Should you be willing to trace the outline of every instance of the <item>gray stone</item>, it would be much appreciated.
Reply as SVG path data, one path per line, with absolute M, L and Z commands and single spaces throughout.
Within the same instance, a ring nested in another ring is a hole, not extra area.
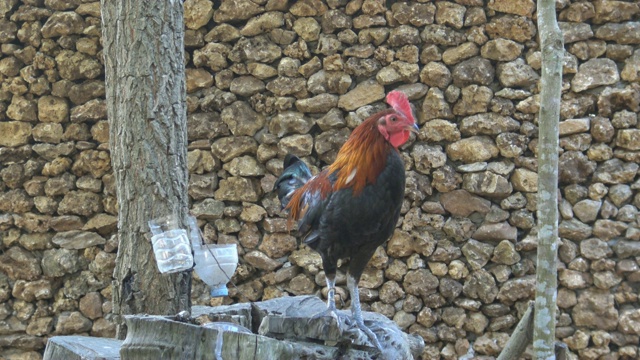
M 449 66 L 454 65 L 462 61 L 478 55 L 480 51 L 478 47 L 475 43 L 471 42 L 466 42 L 458 46 L 445 50 L 442 55 L 442 61 Z
M 497 135 L 501 133 L 519 130 L 520 126 L 519 122 L 508 116 L 502 116 L 495 113 L 484 113 L 466 117 L 461 121 L 460 130 L 463 135 Z
M 433 3 L 407 3 L 402 2 L 398 3 L 393 3 L 391 9 L 393 14 L 393 18 L 401 24 L 410 24 L 414 26 L 419 27 L 429 24 L 433 24 L 436 9 Z
M 577 218 L 581 221 L 585 223 L 590 223 L 595 221 L 602 205 L 602 201 L 598 201 L 589 199 L 585 199 L 578 202 L 573 206 L 573 212 Z
M 599 165 L 593 176 L 593 181 L 601 182 L 607 184 L 618 184 L 631 182 L 638 170 L 639 165 L 635 163 L 624 162 L 614 158 Z
M 620 75 L 622 80 L 631 82 L 640 80 L 640 51 L 635 50 L 632 56 L 625 59 L 625 65 Z
M 77 250 L 86 248 L 98 245 L 102 245 L 106 243 L 106 240 L 97 233 L 85 231 L 73 230 L 71 231 L 59 232 L 52 238 L 52 242 L 64 249 Z
M 615 243 L 612 247 L 617 256 L 621 259 L 631 257 L 640 256 L 640 242 L 634 241 L 630 241 L 622 240 L 624 241 L 619 241 Z
M 588 159 L 588 157 L 581 152 L 573 151 L 568 151 L 559 156 L 559 178 L 561 183 L 569 184 L 572 183 L 580 183 L 585 182 L 596 169 L 596 163 Z
M 523 46 L 514 41 L 506 39 L 499 38 L 494 40 L 490 40 L 482 46 L 481 51 L 482 57 L 492 60 L 499 61 L 512 61 L 519 57 L 523 49 Z
M 559 132 L 560 136 L 563 136 L 580 133 L 587 132 L 590 130 L 590 118 L 582 118 L 580 119 L 570 119 L 563 121 L 559 122 Z
M 220 6 L 214 13 L 213 18 L 216 23 L 223 23 L 249 19 L 254 16 L 263 12 L 264 8 L 249 0 L 232 0 L 234 1 L 223 2 Z
M 80 191 L 69 191 L 60 202 L 58 209 L 58 213 L 62 215 L 67 214 L 72 214 L 86 216 L 90 216 L 99 213 L 103 211 L 102 197 L 94 192 Z
M 0 143 L 1 146 L 16 147 L 27 144 L 32 133 L 32 127 L 30 124 L 19 121 L 11 121 L 9 122 L 4 122 L 0 123 Z
M 338 96 L 330 94 L 321 94 L 316 96 L 305 99 L 297 100 L 296 103 L 296 108 L 300 111 L 304 113 L 325 113 L 336 107 L 338 103 Z
M 618 329 L 622 332 L 626 334 L 640 335 L 639 331 L 640 327 L 640 310 L 634 309 L 635 310 L 628 309 L 621 311 L 619 319 Z
M 274 12 L 267 12 L 258 16 L 252 17 L 240 31 L 241 36 L 249 37 L 259 35 L 268 32 L 273 29 L 281 27 L 284 25 L 284 14 L 281 12 L 272 11 Z
M 456 46 L 460 44 L 466 40 L 466 36 L 462 33 L 454 30 L 444 25 L 436 24 L 427 24 L 420 35 L 422 39 L 425 43 L 431 44 L 435 44 L 443 46 Z
M 586 258 L 590 260 L 597 260 L 602 259 L 609 256 L 612 252 L 607 243 L 601 239 L 595 238 L 591 238 L 580 242 L 580 253 Z
M 42 270 L 40 264 L 40 260 L 30 252 L 18 246 L 13 246 L 0 255 L 0 268 L 10 279 L 15 280 L 21 279 L 24 280 L 35 280 L 39 278 L 42 273 Z
M 237 137 L 226 137 L 218 139 L 212 144 L 211 148 L 213 155 L 217 157 L 223 162 L 227 162 L 236 157 L 246 154 L 254 154 L 257 149 L 257 143 L 252 137 L 244 136 Z
M 566 238 L 570 240 L 579 241 L 586 239 L 591 236 L 592 232 L 592 228 L 589 226 L 576 219 L 562 220 L 559 225 L 558 230 L 560 237 Z
M 511 240 L 515 241 L 517 238 L 517 228 L 512 226 L 507 222 L 503 222 L 499 223 L 488 223 L 480 225 L 473 235 L 473 238 L 482 241 L 494 241 Z
M 335 159 L 339 150 L 347 140 L 351 132 L 348 128 L 343 128 L 339 129 L 331 129 L 324 132 L 316 137 L 314 148 L 318 154 L 319 158 L 326 163 L 332 163 Z
M 422 123 L 429 120 L 436 119 L 453 119 L 454 116 L 450 106 L 445 99 L 443 92 L 439 88 L 432 87 L 428 91 L 422 105 L 422 111 L 418 113 L 419 122 Z
M 411 155 L 414 161 L 416 168 L 416 170 L 424 174 L 429 174 L 432 169 L 442 167 L 446 162 L 446 156 L 441 146 L 431 146 L 424 144 L 416 144 L 411 151 Z
M 403 287 L 408 294 L 424 297 L 435 293 L 439 285 L 438 278 L 425 269 L 419 269 L 417 270 L 412 270 L 407 273 L 404 278 Z
M 536 34 L 536 27 L 532 20 L 528 18 L 519 16 L 508 15 L 504 16 L 497 16 L 492 18 L 490 22 L 486 25 L 485 30 L 488 36 L 494 39 L 501 38 L 509 39 L 518 42 L 522 43 L 532 39 Z
M 271 272 L 282 266 L 283 264 L 277 261 L 272 259 L 262 252 L 255 250 L 251 251 L 244 255 L 243 259 L 244 258 L 246 262 L 255 267 L 262 270 Z
M 538 192 L 538 174 L 535 172 L 527 169 L 521 168 L 517 168 L 513 173 L 511 177 L 511 181 L 513 185 L 514 190 L 518 191 L 527 192 Z
M 615 307 L 614 297 L 608 290 L 588 289 L 581 293 L 578 299 L 578 304 L 572 309 L 572 315 L 575 325 L 580 326 L 587 326 L 603 330 L 613 330 L 617 327 L 618 319 L 618 312 Z
M 55 12 L 48 18 L 41 31 L 44 38 L 48 38 L 64 36 L 75 34 L 81 34 L 85 27 L 85 23 L 82 17 L 78 13 L 71 11 L 66 12 Z
M 231 132 L 235 136 L 253 136 L 257 131 L 263 127 L 265 123 L 265 117 L 257 113 L 251 108 L 249 104 L 243 101 L 236 101 L 222 110 L 221 117 L 222 121 L 226 124 Z
M 15 95 L 11 100 L 11 102 L 7 108 L 6 106 L 6 116 L 10 119 L 20 121 L 33 122 L 37 120 L 37 105 L 36 101 L 28 99 L 19 95 Z M 51 115 L 55 116 L 55 113 Z
M 245 201 L 254 202 L 258 200 L 261 194 L 261 190 L 257 182 L 251 179 L 240 177 L 229 177 L 229 178 L 220 180 L 219 187 L 214 193 L 216 200 L 239 201 Z
M 384 89 L 381 85 L 374 81 L 364 81 L 356 86 L 355 88 L 339 98 L 338 106 L 343 109 L 348 111 L 355 110 L 362 106 L 370 104 L 384 98 L 385 94 Z
M 55 327 L 54 333 L 60 335 L 74 334 L 78 333 L 87 332 L 91 329 L 92 322 L 84 316 L 78 311 L 71 312 L 64 312 L 59 315 L 58 320 Z
M 416 44 L 420 44 L 420 37 L 419 30 L 411 26 L 405 25 L 401 25 L 395 28 L 392 28 L 389 34 L 388 42 L 391 46 L 398 47 L 405 45 Z
M 60 248 L 62 249 L 52 249 L 44 251 L 42 259 L 42 267 L 43 275 L 50 277 L 61 277 L 67 274 L 73 273 L 81 269 L 82 263 L 78 254 L 78 251 L 70 249 Z
M 513 303 L 522 299 L 529 299 L 533 297 L 535 293 L 535 275 L 528 275 L 523 277 L 509 280 L 503 284 L 497 296 L 500 301 L 508 303 Z
M 607 241 L 618 237 L 622 236 L 628 227 L 627 223 L 612 220 L 608 219 L 599 219 L 595 221 L 593 232 L 594 236 Z
M 235 78 L 231 81 L 230 87 L 230 91 L 235 94 L 246 97 L 249 97 L 257 93 L 264 91 L 265 87 L 264 82 L 257 78 L 252 76 L 246 75 L 248 76 L 242 76 Z
M 455 142 L 448 145 L 446 149 L 447 154 L 453 161 L 462 161 L 465 163 L 474 163 L 488 160 L 495 157 L 500 153 L 494 142 L 491 138 L 484 136 L 473 136 Z
M 211 19 L 214 12 L 213 9 L 213 3 L 208 0 L 189 0 L 184 2 L 184 11 L 185 25 L 190 29 L 196 30 L 201 28 L 205 26 Z
M 304 135 L 292 135 L 284 138 L 280 140 L 278 144 L 278 148 L 281 153 L 284 154 L 290 153 L 299 157 L 311 155 L 313 148 L 313 136 L 306 134 Z
M 196 203 L 193 206 L 191 213 L 197 218 L 207 220 L 214 220 L 222 218 L 225 205 L 224 202 L 213 199 L 204 199 L 202 202 Z
M 512 186 L 505 177 L 502 176 L 489 171 L 467 174 L 463 175 L 463 188 L 468 191 L 476 195 L 499 198 L 503 198 L 509 196 L 513 190 Z
M 496 284 L 494 277 L 484 269 L 480 269 L 471 273 L 463 285 L 463 293 L 468 297 L 474 299 L 478 299 L 485 304 L 489 304 L 493 302 L 498 294 L 499 290 Z
M 494 251 L 494 246 L 486 243 L 477 241 L 473 239 L 469 239 L 466 243 L 462 248 L 462 252 L 470 266 L 472 270 L 479 270 L 483 268 L 489 261 Z
M 576 92 L 580 92 L 600 86 L 614 84 L 619 81 L 620 77 L 617 67 L 614 61 L 609 59 L 591 59 L 579 66 L 577 74 L 574 77 L 571 82 L 572 90 Z
M 69 50 L 62 50 L 55 58 L 59 70 L 60 76 L 64 79 L 72 81 L 86 79 L 94 79 L 101 75 L 103 71 L 103 67 L 97 60 L 90 57 L 89 55 L 78 52 L 74 52 Z
M 282 52 L 281 48 L 272 42 L 264 35 L 254 36 L 256 37 L 244 38 L 240 38 L 235 45 L 228 56 L 229 60 L 236 62 L 252 62 L 271 63 L 282 56 Z
M 439 62 L 432 61 L 425 65 L 420 73 L 420 80 L 424 83 L 430 86 L 439 88 L 444 89 L 451 83 L 452 79 L 451 73 L 447 66 Z
M 452 73 L 453 83 L 457 86 L 461 88 L 471 84 L 486 85 L 490 85 L 494 78 L 495 74 L 495 70 L 489 60 L 478 57 L 473 57 L 473 58 L 463 61 L 456 65 Z
M 478 212 L 482 214 L 485 214 L 489 212 L 491 203 L 487 200 L 472 194 L 465 190 L 455 190 L 450 192 L 444 193 L 441 195 L 440 200 L 444 208 L 454 216 L 458 216 L 467 217 L 474 212 Z
M 526 150 L 528 139 L 525 135 L 521 135 L 516 133 L 508 132 L 500 134 L 496 137 L 496 144 L 502 156 L 508 158 L 516 158 L 523 154 Z
M 436 142 L 444 141 L 453 142 L 459 140 L 461 136 L 460 132 L 457 128 L 456 124 L 446 120 L 440 119 L 434 119 L 425 123 L 420 130 L 419 137 L 422 141 L 422 139 L 429 141 Z
M 28 302 L 33 302 L 36 300 L 50 299 L 53 295 L 52 286 L 51 281 L 43 279 L 29 282 L 23 280 L 19 280 L 15 282 L 12 292 L 14 298 Z
M 520 261 L 521 258 L 514 245 L 511 241 L 507 240 L 502 240 L 495 248 L 493 254 L 492 261 L 499 264 L 509 265 L 513 265 Z
M 456 103 L 453 109 L 454 114 L 459 116 L 470 115 L 480 113 L 486 113 L 489 106 L 490 102 L 493 97 L 493 92 L 488 87 L 475 85 L 471 85 L 461 89 L 461 100 Z
M 600 39 L 615 42 L 619 44 L 636 44 L 640 43 L 640 22 L 625 22 L 623 23 L 609 23 L 601 26 L 595 31 L 595 36 Z
M 539 79 L 539 75 L 532 67 L 525 63 L 522 58 L 503 64 L 499 64 L 497 71 L 497 75 L 500 82 L 504 87 L 525 88 L 529 88 L 535 85 Z
M 593 37 L 594 34 L 589 24 L 585 23 L 559 22 L 558 24 L 563 34 L 565 44 L 573 43 L 574 42 L 587 40 Z

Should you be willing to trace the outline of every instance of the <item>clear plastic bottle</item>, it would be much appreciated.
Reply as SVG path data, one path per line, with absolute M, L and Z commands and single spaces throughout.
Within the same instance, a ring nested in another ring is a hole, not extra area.
M 151 240 L 158 268 L 161 273 L 171 273 L 188 270 L 193 267 L 193 258 L 189 240 L 186 230 L 179 228 L 177 218 L 172 215 L 167 216 L 149 221 L 149 226 L 152 233 Z
M 211 297 L 217 297 L 228 296 L 228 290 L 226 285 L 230 280 L 236 270 L 238 263 L 237 244 L 203 244 L 197 224 L 196 219 L 192 216 L 188 216 L 187 222 L 190 229 L 191 241 L 195 265 L 194 270 L 201 280 L 211 288 Z

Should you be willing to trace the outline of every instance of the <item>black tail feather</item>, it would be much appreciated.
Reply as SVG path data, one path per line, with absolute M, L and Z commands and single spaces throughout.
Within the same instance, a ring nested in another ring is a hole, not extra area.
M 287 154 L 284 160 L 283 172 L 274 185 L 274 191 L 277 191 L 278 196 L 283 208 L 287 205 L 294 191 L 305 184 L 312 176 L 310 169 L 304 162 L 294 155 Z

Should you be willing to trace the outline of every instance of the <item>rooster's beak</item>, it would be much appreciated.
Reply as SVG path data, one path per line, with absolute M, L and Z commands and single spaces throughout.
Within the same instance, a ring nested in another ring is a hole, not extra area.
M 419 128 L 418 124 L 414 123 L 413 126 L 407 127 L 407 128 L 409 131 L 414 133 L 417 134 L 419 133 Z

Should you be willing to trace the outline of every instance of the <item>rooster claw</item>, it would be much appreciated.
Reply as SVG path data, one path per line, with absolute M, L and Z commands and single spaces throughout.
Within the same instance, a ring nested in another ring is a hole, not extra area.
M 348 327 L 352 327 L 352 322 L 351 318 L 347 315 L 339 311 L 335 308 L 328 308 L 321 312 L 312 316 L 311 319 L 316 319 L 325 317 L 329 317 L 334 318 L 337 322 L 339 327 L 342 328 L 342 324 L 344 324 Z
M 362 322 L 360 322 L 356 321 L 356 326 L 366 335 L 377 350 L 382 353 L 383 352 L 383 348 L 377 337 L 373 331 Z

